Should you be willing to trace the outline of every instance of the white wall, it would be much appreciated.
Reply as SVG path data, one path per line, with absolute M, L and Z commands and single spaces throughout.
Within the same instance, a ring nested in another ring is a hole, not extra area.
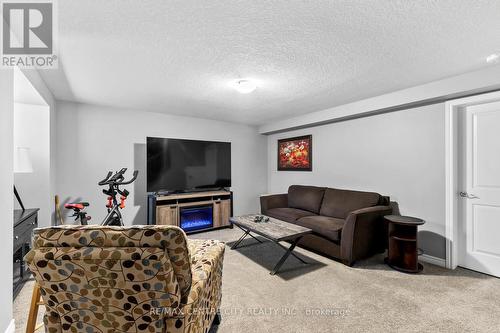
M 50 175 L 49 179 L 50 187 L 50 193 L 47 194 L 50 196 L 50 209 L 53 214 L 53 200 L 56 193 L 56 179 L 57 175 L 56 164 L 56 147 L 58 142 L 56 135 L 56 119 L 55 115 L 56 111 L 56 102 L 54 96 L 45 83 L 36 69 L 24 69 L 20 70 L 16 69 L 15 76 L 21 72 L 27 79 L 34 90 L 40 95 L 41 99 L 38 104 L 48 106 L 49 108 L 49 119 L 50 141 L 49 155 L 50 155 L 49 169 Z M 26 100 L 21 99 L 19 100 L 14 100 L 17 102 L 26 103 Z M 14 95 L 22 97 L 22 94 L 15 92 Z M 28 104 L 35 104 L 31 102 Z M 16 87 L 14 87 L 15 91 Z
M 57 152 L 57 191 L 63 201 L 69 198 L 88 200 L 91 204 L 89 211 L 95 223 L 100 222 L 105 216 L 105 198 L 96 182 L 105 177 L 107 170 L 117 170 L 126 166 L 129 170 L 138 169 L 142 172 L 137 182 L 128 188 L 131 192 L 128 201 L 128 206 L 123 211 L 126 224 L 144 224 L 146 220 L 146 180 L 145 176 L 146 150 L 146 136 L 152 136 L 221 141 L 230 141 L 232 145 L 232 180 L 234 195 L 234 214 L 241 214 L 259 211 L 258 195 L 266 191 L 267 183 L 266 138 L 258 134 L 255 127 L 202 119 L 167 115 L 163 114 L 64 102 L 57 102 L 56 123 L 58 141 Z
M 14 179 L 16 187 L 23 203 L 26 208 L 40 208 L 39 215 L 39 226 L 51 226 L 52 200 L 50 189 L 50 130 L 49 107 L 47 106 L 14 103 L 14 150 L 17 147 L 29 147 L 31 160 L 33 165 L 33 173 L 19 174 L 15 174 Z M 15 199 L 15 209 L 21 208 Z
M 0 332 L 4 332 L 10 324 L 12 319 L 12 314 L 13 260 L 12 262 L 13 254 L 13 74 L 12 70 L 6 70 L 4 69 L 0 71 L 0 153 L 2 157 L 2 161 L 0 164 L 0 219 L 4 225 L 0 234 L 0 251 L 2 254 L 2 274 L 0 274 Z
M 415 216 L 425 219 L 426 223 L 420 230 L 430 231 L 420 233 L 420 244 L 427 254 L 444 258 L 445 195 L 445 168 L 444 103 L 406 110 L 277 134 L 268 136 L 268 193 L 278 193 L 285 192 L 290 184 L 303 184 L 372 191 L 391 196 L 392 201 L 398 202 L 401 214 Z M 313 172 L 277 171 L 277 139 L 306 134 L 313 134 Z

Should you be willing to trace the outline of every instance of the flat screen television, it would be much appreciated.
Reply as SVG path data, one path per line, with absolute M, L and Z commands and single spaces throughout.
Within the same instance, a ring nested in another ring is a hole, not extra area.
M 221 142 L 147 137 L 147 191 L 156 193 L 167 192 L 180 192 L 226 188 L 231 187 L 231 142 Z

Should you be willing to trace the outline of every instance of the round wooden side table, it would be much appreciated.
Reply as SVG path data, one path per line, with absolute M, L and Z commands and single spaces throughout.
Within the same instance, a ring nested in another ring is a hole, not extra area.
M 423 270 L 423 266 L 418 261 L 418 257 L 417 234 L 419 225 L 423 225 L 425 221 L 418 218 L 406 216 L 389 215 L 384 217 L 388 223 L 388 255 L 385 259 L 385 262 L 392 268 L 399 271 L 407 273 L 417 273 Z

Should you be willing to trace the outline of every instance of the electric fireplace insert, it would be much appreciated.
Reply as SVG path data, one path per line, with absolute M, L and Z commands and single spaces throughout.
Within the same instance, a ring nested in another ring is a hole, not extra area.
M 180 226 L 183 230 L 187 232 L 199 230 L 213 227 L 213 209 L 212 205 L 202 205 L 204 206 L 186 207 L 180 207 Z

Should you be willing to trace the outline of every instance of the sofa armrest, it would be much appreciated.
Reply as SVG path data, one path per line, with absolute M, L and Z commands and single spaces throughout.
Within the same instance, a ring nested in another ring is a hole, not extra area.
M 261 214 L 265 215 L 268 210 L 274 208 L 283 208 L 288 207 L 288 194 L 286 193 L 284 194 L 264 195 L 260 197 L 261 210 Z
M 345 224 L 342 230 L 341 241 L 341 256 L 346 264 L 351 265 L 356 261 L 384 251 L 386 247 L 387 239 L 387 233 L 383 216 L 391 214 L 393 209 L 389 206 L 375 206 L 357 210 L 350 213 L 346 219 Z

